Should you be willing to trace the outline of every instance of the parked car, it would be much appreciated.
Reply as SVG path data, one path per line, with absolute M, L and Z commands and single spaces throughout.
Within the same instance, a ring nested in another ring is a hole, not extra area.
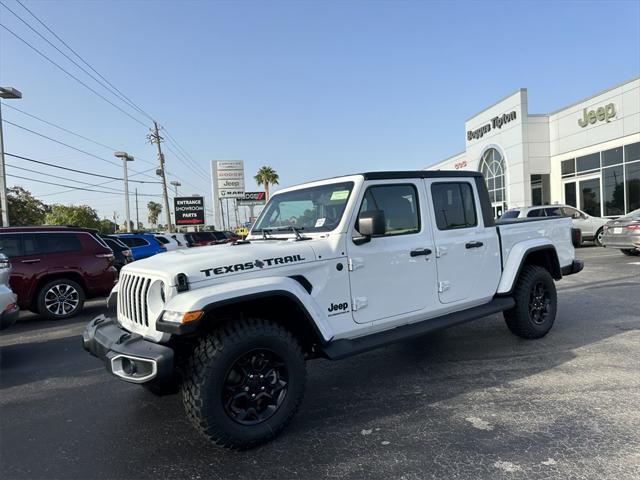
M 243 239 L 243 236 L 242 236 L 235 232 L 226 230 L 221 232 L 226 236 L 226 237 L 229 243 L 232 243 Z
M 245 226 L 241 226 L 243 227 L 237 227 L 235 230 L 235 234 L 241 238 L 245 238 L 249 233 L 250 229 Z
M 614 220 L 610 220 L 604 227 L 603 246 L 607 248 L 618 248 L 626 255 L 630 255 L 635 256 L 640 255 L 640 209 L 637 209 L 624 216 Z
M 117 234 L 115 237 L 130 248 L 133 260 L 140 260 L 157 254 L 166 252 L 167 248 L 158 241 L 153 234 L 147 233 L 129 233 L 125 234 Z
M 187 241 L 187 245 L 190 247 L 202 246 L 219 244 L 228 243 L 228 239 L 224 233 L 219 231 L 203 231 L 201 232 L 189 232 L 185 233 L 185 237 Z
M 186 248 L 186 244 L 181 241 L 177 238 L 176 234 L 168 233 L 170 234 L 154 234 L 157 241 L 167 249 L 167 251 L 175 250 L 183 248 Z
M 607 219 L 592 216 L 574 207 L 566 205 L 548 205 L 544 206 L 537 206 L 508 209 L 499 219 L 520 218 L 551 217 L 555 216 L 570 217 L 572 220 L 573 227 L 581 229 L 582 241 L 592 241 L 598 246 L 602 246 L 602 238 L 604 230 L 604 226 L 607 222 Z
M 101 237 L 104 241 L 114 253 L 114 264 L 115 268 L 119 271 L 123 266 L 133 261 L 132 254 L 130 248 L 115 237 L 105 236 Z
M 50 318 L 59 319 L 74 316 L 82 310 L 86 298 L 104 295 L 108 293 L 116 282 L 117 272 L 113 265 L 114 255 L 112 251 L 94 230 L 76 227 L 52 226 L 39 226 L 37 227 L 8 227 L 0 229 L 0 250 L 10 259 L 12 266 L 10 281 L 11 287 L 18 297 L 18 304 L 21 309 L 33 311 Z
M 19 314 L 19 308 L 17 302 L 17 296 L 11 289 L 9 284 L 11 269 L 11 264 L 7 256 L 0 252 L 0 331 L 8 328 L 17 321 Z

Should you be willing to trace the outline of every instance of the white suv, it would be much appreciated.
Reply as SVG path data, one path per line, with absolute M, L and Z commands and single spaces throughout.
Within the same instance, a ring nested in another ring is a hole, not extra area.
M 546 205 L 544 206 L 537 206 L 508 209 L 499 219 L 547 217 L 563 216 L 572 218 L 572 227 L 580 229 L 583 241 L 592 241 L 598 246 L 602 247 L 603 228 L 609 219 L 592 216 L 574 207 L 565 205 Z

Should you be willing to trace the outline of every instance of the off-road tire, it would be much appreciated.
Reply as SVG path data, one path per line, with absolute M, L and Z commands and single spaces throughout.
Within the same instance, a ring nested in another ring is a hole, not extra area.
M 516 304 L 513 308 L 503 312 L 505 321 L 510 331 L 521 338 L 530 339 L 540 338 L 547 334 L 553 325 L 557 310 L 557 294 L 554 281 L 549 272 L 540 266 L 527 265 L 522 270 L 517 280 L 513 293 Z M 543 302 L 534 300 L 534 289 L 543 286 L 546 296 Z M 542 308 L 545 313 L 536 319 L 538 310 L 535 306 L 540 303 L 546 306 Z
M 269 441 L 281 432 L 295 414 L 303 398 L 306 380 L 306 367 L 304 357 L 299 344 L 292 334 L 280 325 L 262 319 L 247 318 L 242 320 L 232 321 L 202 337 L 187 361 L 182 384 L 183 403 L 187 414 L 194 426 L 206 437 L 219 446 L 236 449 L 247 449 Z M 223 390 L 227 376 L 238 360 L 254 350 L 268 349 L 280 357 L 286 369 L 288 377 L 288 386 L 282 402 L 271 416 L 257 425 L 246 425 L 239 423 L 228 414 L 223 402 Z
M 640 255 L 640 251 L 635 249 L 621 249 L 621 251 L 624 255 L 631 256 L 636 256 Z
M 72 317 L 78 314 L 82 311 L 85 299 L 84 289 L 75 281 L 64 278 L 59 278 L 48 282 L 42 286 L 38 292 L 36 300 L 36 305 L 38 313 L 47 318 L 52 319 L 62 319 Z M 47 293 L 56 287 L 61 287 L 64 285 L 69 286 L 77 292 L 77 295 L 73 294 L 73 300 L 76 307 L 69 311 L 59 314 L 52 312 L 47 306 Z

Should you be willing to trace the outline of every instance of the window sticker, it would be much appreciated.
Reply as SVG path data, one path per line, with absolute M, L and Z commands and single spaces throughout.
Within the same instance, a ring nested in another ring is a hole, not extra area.
M 317 219 L 315 224 L 315 228 L 318 228 L 324 226 L 326 219 L 324 218 L 321 218 Z
M 348 198 L 349 192 L 349 190 L 337 190 L 339 191 L 334 191 L 331 196 L 330 201 L 344 200 Z

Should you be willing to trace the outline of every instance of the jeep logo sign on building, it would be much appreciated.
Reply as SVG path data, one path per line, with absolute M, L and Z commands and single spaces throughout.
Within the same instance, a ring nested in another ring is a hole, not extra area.
M 192 197 L 175 197 L 174 201 L 175 221 L 176 225 L 201 225 L 205 224 L 205 219 L 204 198 L 199 196 Z

